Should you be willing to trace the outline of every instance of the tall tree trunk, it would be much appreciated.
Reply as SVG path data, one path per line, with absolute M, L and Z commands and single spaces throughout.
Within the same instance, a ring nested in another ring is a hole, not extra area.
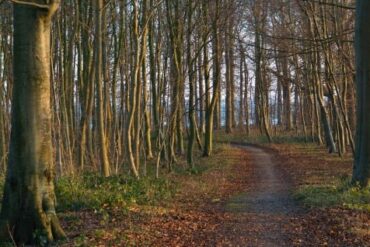
M 54 190 L 54 167 L 52 149 L 51 122 L 50 79 L 50 33 L 51 19 L 59 5 L 59 1 L 53 1 L 49 5 L 39 6 L 32 6 L 34 2 L 29 1 L 30 7 L 23 4 L 14 4 L 14 83 L 12 107 L 12 125 L 9 160 L 4 190 L 4 194 L 0 219 L 0 237 L 2 241 L 13 238 L 19 246 L 36 242 L 34 233 L 40 231 L 50 241 L 64 237 L 65 235 L 59 223 L 55 210 L 56 200 Z
M 126 131 L 126 136 L 128 157 L 131 169 L 135 177 L 139 178 L 139 164 L 140 160 L 138 158 L 138 141 L 134 127 L 135 119 L 137 119 L 138 100 L 139 77 L 140 67 L 142 63 L 140 58 L 141 56 L 139 27 L 138 12 L 138 5 L 137 1 L 132 0 L 133 10 L 133 15 L 131 35 L 133 44 L 132 43 L 133 54 L 131 60 L 132 64 L 131 77 L 131 84 L 129 90 L 129 96 L 127 100 L 127 104 L 128 120 Z M 136 127 L 139 128 L 139 126 Z
M 263 47 L 264 41 L 262 35 L 265 24 L 263 18 L 260 17 L 261 6 L 256 6 L 256 12 L 254 17 L 256 26 L 255 27 L 255 76 L 255 124 L 259 129 L 261 134 L 265 134 L 270 142 L 272 141 L 270 133 L 269 113 L 268 94 L 268 85 L 266 71 L 266 64 L 263 51 Z
M 242 44 L 238 44 L 240 45 L 240 50 L 239 77 L 239 106 L 238 121 L 238 125 L 239 129 L 243 129 L 244 115 L 245 111 L 244 110 L 244 99 L 243 101 L 244 95 L 244 90 L 246 90 L 244 87 L 244 74 L 245 74 L 243 70 L 244 68 L 244 58 L 245 60 L 243 53 Z
M 79 70 L 78 77 L 80 85 L 81 114 L 80 127 L 80 138 L 78 152 L 78 168 L 83 172 L 86 160 L 87 156 L 88 157 L 86 148 L 87 146 L 87 141 L 91 128 L 88 128 L 89 121 L 91 118 L 93 106 L 93 98 L 95 76 L 92 56 L 92 46 L 89 40 L 89 32 L 83 28 L 81 28 L 81 39 L 78 50 L 81 61 L 79 61 Z M 78 9 L 79 13 L 79 21 L 83 25 L 87 25 L 91 20 L 93 16 L 91 13 L 92 11 L 87 2 L 81 2 L 80 0 Z
M 236 124 L 234 110 L 234 82 L 234 47 L 233 32 L 234 28 L 233 23 L 233 17 L 231 16 L 228 21 L 227 26 L 227 31 L 225 35 L 225 47 L 226 53 L 225 51 L 226 74 L 226 132 L 231 133 Z M 230 9 L 234 8 L 232 2 L 230 2 Z
M 283 78 L 282 82 L 283 96 L 283 110 L 284 118 L 283 116 L 285 130 L 291 130 L 292 126 L 291 102 L 291 96 L 290 81 L 290 77 L 287 58 L 286 57 L 282 59 L 282 66 Z
M 215 116 L 218 115 L 215 113 L 218 106 L 219 100 L 220 91 L 219 91 L 221 76 L 220 52 L 219 29 L 218 24 L 219 10 L 219 6 L 220 0 L 216 0 L 215 6 L 216 10 L 215 17 L 212 24 L 213 40 L 214 65 L 213 74 L 213 93 L 211 101 L 208 107 L 206 107 L 205 120 L 205 130 L 204 145 L 203 156 L 210 156 L 212 152 L 213 146 L 213 137 L 214 123 L 218 123 L 219 118 Z M 210 89 L 206 88 L 207 92 Z M 203 49 L 207 49 L 206 47 Z
M 368 26 L 370 19 L 370 1 L 366 0 L 357 0 L 356 9 L 356 25 L 355 40 L 356 62 L 357 107 L 357 121 L 356 144 L 356 151 L 353 169 L 352 183 L 358 183 L 362 186 L 367 186 L 370 176 L 370 130 L 369 126 L 370 122 L 370 109 L 369 111 L 370 102 L 370 30 Z
M 158 137 L 159 131 L 159 109 L 158 88 L 158 84 L 156 78 L 156 72 L 157 70 L 155 54 L 154 34 L 154 21 L 152 17 L 149 22 L 148 39 L 149 58 L 150 70 L 151 93 L 152 99 L 152 112 L 154 127 L 154 137 Z M 153 0 L 150 0 L 150 8 L 153 8 Z
M 249 87 L 249 75 L 248 66 L 246 61 L 244 61 L 244 81 L 245 79 L 244 86 L 245 90 L 244 91 L 244 109 L 245 115 L 246 129 L 246 133 L 249 137 L 250 132 L 250 128 L 249 121 L 250 123 L 249 109 L 249 93 L 248 95 Z M 243 60 L 245 60 L 245 55 L 243 51 Z
M 225 39 L 225 48 L 226 52 L 225 53 L 226 73 L 226 100 L 225 105 L 226 109 L 226 120 L 225 118 L 226 126 L 226 133 L 231 133 L 233 128 L 233 98 L 232 96 L 233 92 L 232 88 L 233 90 L 232 84 L 234 83 L 232 80 L 232 73 L 233 73 L 231 64 L 233 63 L 231 54 L 231 50 L 230 46 L 232 45 L 230 42 L 231 38 L 229 38 L 230 33 L 227 33 Z
M 195 100 L 194 102 L 195 94 L 195 78 L 196 80 L 194 68 L 196 59 L 192 59 L 192 45 L 191 43 L 192 27 L 193 5 L 192 0 L 188 0 L 188 8 L 187 12 L 188 16 L 187 39 L 187 60 L 188 66 L 189 88 L 189 108 L 188 112 L 189 122 L 189 133 L 187 151 L 187 161 L 189 168 L 194 168 L 194 163 L 193 154 L 194 144 L 196 136 L 196 131 L 195 106 Z
M 95 39 L 95 50 L 96 54 L 95 59 L 95 71 L 96 75 L 95 78 L 97 94 L 97 108 L 98 136 L 100 151 L 100 155 L 101 169 L 103 176 L 108 177 L 110 173 L 108 154 L 106 139 L 106 134 L 104 121 L 103 96 L 103 91 L 102 87 L 103 79 L 102 68 L 103 58 L 102 54 L 103 50 L 103 35 L 102 31 L 103 9 L 103 0 L 96 0 L 95 13 L 96 22 Z

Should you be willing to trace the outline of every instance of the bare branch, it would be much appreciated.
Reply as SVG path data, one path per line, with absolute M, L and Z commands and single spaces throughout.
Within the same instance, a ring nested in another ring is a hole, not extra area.
M 326 5 L 330 6 L 344 9 L 349 10 L 353 10 L 357 9 L 353 6 L 341 4 L 325 2 L 326 1 L 316 0 L 302 0 L 305 1 L 310 1 L 314 3 L 317 3 L 321 5 Z
M 44 9 L 49 10 L 50 6 L 47 4 L 41 4 L 33 2 L 28 2 L 20 0 L 10 0 L 12 3 L 21 5 L 25 5 L 34 7 Z

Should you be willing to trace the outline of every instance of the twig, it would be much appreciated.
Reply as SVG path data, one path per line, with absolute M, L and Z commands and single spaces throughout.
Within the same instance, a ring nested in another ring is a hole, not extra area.
M 17 247 L 17 245 L 13 236 L 14 228 L 14 226 L 12 232 L 9 227 L 9 224 L 7 224 L 7 229 L 11 240 L 13 245 L 16 247 Z
M 20 0 L 11 0 L 9 1 L 15 4 L 26 5 L 38 8 L 46 9 L 49 10 L 50 6 L 46 4 L 40 4 L 33 2 L 28 2 Z

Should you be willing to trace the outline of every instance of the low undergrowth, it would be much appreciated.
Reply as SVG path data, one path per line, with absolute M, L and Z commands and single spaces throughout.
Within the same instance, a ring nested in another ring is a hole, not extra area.
M 76 211 L 84 209 L 92 209 L 94 210 L 109 207 L 115 207 L 124 209 L 133 204 L 139 204 L 152 205 L 172 197 L 176 189 L 175 183 L 163 178 L 157 179 L 150 177 L 146 177 L 139 180 L 129 176 L 123 175 L 118 175 L 105 178 L 93 173 L 87 173 L 79 176 L 71 176 L 59 178 L 56 187 L 56 195 L 58 199 L 58 209 L 61 211 Z
M 190 181 L 196 180 L 200 179 L 200 175 L 207 171 L 227 166 L 231 162 L 219 159 L 224 153 L 230 151 L 230 147 L 226 145 L 216 145 L 214 151 L 214 156 L 207 158 L 196 158 L 196 168 L 190 170 L 183 159 L 179 159 L 177 164 L 174 168 L 172 173 L 168 173 L 164 172 L 159 179 L 152 176 L 143 177 L 139 180 L 129 175 L 116 175 L 106 178 L 94 173 L 88 173 L 72 176 L 64 176 L 58 179 L 56 183 L 56 196 L 58 201 L 57 206 L 58 211 L 64 212 L 69 211 L 92 210 L 99 210 L 103 208 L 113 208 L 125 210 L 132 205 L 156 205 L 167 202 L 172 199 L 180 188 L 179 181 L 180 177 Z M 200 152 L 196 151 L 195 156 L 201 156 Z
M 163 168 L 160 180 L 152 177 L 143 178 L 138 181 L 134 178 L 123 175 L 103 178 L 96 174 L 85 174 L 78 177 L 64 177 L 59 179 L 56 187 L 59 214 L 65 230 L 70 239 L 64 242 L 59 242 L 59 246 L 185 246 L 193 246 L 194 236 L 197 242 L 201 243 L 205 237 L 210 238 L 209 230 L 214 228 L 220 215 L 215 215 L 212 207 L 237 191 L 245 188 L 245 176 L 246 172 L 239 169 L 246 166 L 245 162 L 240 162 L 243 152 L 229 145 L 216 144 L 212 157 L 202 157 L 200 150 L 195 150 L 195 169 L 191 170 L 186 163 L 184 156 L 180 156 L 171 174 Z M 234 185 L 240 183 L 240 187 Z
M 314 207 L 325 208 L 330 207 L 341 206 L 345 208 L 363 210 L 370 212 L 370 187 L 364 188 L 362 189 L 357 186 L 353 186 L 348 178 L 339 180 L 333 185 L 328 185 L 324 184 L 318 185 L 309 185 L 303 186 L 296 191 L 294 195 L 296 199 L 302 202 L 305 206 L 310 207 Z

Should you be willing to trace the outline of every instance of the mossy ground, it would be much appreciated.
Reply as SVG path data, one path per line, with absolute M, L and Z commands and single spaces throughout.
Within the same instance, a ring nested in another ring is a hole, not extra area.
M 316 207 L 323 208 L 339 206 L 350 209 L 362 210 L 366 211 L 370 213 L 370 187 L 364 188 L 360 188 L 356 186 L 351 185 L 350 180 L 339 180 L 333 185 L 326 184 L 316 185 L 311 185 L 303 186 L 296 191 L 294 195 L 296 199 L 302 202 L 305 206 L 312 207 Z

